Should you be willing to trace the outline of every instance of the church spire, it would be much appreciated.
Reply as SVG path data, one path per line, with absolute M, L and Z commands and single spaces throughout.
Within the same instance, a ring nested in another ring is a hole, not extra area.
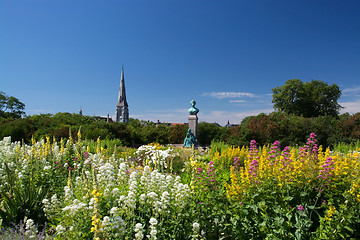
M 116 121 L 119 122 L 125 122 L 125 123 L 129 122 L 128 104 L 126 100 L 125 79 L 124 81 L 124 70 L 122 66 L 122 71 L 121 75 L 120 86 L 119 92 L 118 101 L 116 105 Z

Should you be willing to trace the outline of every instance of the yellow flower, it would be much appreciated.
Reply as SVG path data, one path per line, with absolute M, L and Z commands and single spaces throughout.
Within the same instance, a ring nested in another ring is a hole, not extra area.
M 327 212 L 326 217 L 325 215 L 325 219 L 326 221 L 330 221 L 333 219 L 331 218 L 333 214 L 334 214 L 336 210 L 335 206 L 330 206 L 328 211 Z

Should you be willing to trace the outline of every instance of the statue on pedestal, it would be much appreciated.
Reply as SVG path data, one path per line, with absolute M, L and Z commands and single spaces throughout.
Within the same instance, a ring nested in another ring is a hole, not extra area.
M 195 147 L 198 145 L 197 136 L 197 131 L 198 119 L 197 114 L 199 111 L 199 109 L 195 107 L 197 101 L 193 100 L 189 103 L 191 104 L 191 108 L 188 109 L 189 115 L 190 113 L 188 120 L 189 118 L 189 128 L 186 136 L 184 140 L 183 146 L 186 147 Z

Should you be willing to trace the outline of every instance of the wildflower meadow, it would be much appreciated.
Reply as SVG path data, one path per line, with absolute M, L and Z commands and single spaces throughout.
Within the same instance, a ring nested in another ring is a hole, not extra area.
M 153 239 L 351 239 L 360 239 L 360 149 L 352 149 L 346 153 L 317 146 L 316 133 L 311 133 L 305 146 L 299 147 L 282 146 L 277 140 L 270 146 L 258 146 L 255 140 L 251 141 L 250 147 L 233 147 L 220 142 L 213 142 L 210 148 L 202 151 L 156 144 L 144 145 L 137 149 L 123 148 L 106 144 L 106 140 L 94 142 L 82 140 L 80 130 L 76 142 L 71 137 L 57 141 L 49 137 L 26 144 L 22 142 L 11 142 L 11 138 L 7 137 L 0 141 L 0 192 L 1 196 L 0 215 L 2 239 Z

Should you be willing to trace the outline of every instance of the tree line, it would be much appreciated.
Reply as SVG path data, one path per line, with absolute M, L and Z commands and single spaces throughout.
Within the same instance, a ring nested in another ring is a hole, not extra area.
M 261 145 L 270 144 L 277 140 L 281 142 L 283 146 L 291 145 L 292 146 L 305 144 L 309 133 L 315 132 L 320 145 L 332 147 L 340 142 L 349 143 L 355 142 L 360 139 L 360 113 L 352 114 L 344 114 L 337 116 L 320 116 L 312 118 L 307 118 L 281 112 L 273 112 L 273 113 L 247 117 L 237 126 L 228 128 L 214 123 L 200 122 L 198 126 L 198 140 L 201 145 L 208 145 L 213 141 L 222 141 L 230 145 L 243 146 L 248 146 L 251 140 L 254 139 Z M 83 138 L 88 140 L 107 139 L 118 139 L 123 146 L 135 147 L 139 145 L 156 142 L 162 144 L 182 144 L 189 126 L 181 125 L 170 126 L 166 124 L 157 125 L 156 123 L 131 118 L 129 124 L 116 122 L 107 123 L 106 121 L 97 119 L 89 116 L 83 116 L 79 114 L 63 113 L 58 113 L 54 115 L 46 114 L 35 115 L 17 119 L 3 119 L 0 123 L 0 138 L 7 136 L 11 136 L 13 141 L 24 141 L 29 143 L 34 135 L 36 140 L 49 136 L 58 140 L 62 138 L 68 138 L 71 134 L 73 138 L 77 139 L 77 133 L 80 129 Z
M 198 126 L 198 140 L 201 145 L 208 145 L 213 141 L 222 141 L 229 144 L 238 146 L 249 145 L 250 141 L 254 139 L 261 145 L 270 144 L 277 140 L 285 146 L 290 145 L 305 144 L 308 135 L 312 132 L 317 133 L 319 144 L 325 147 L 331 147 L 340 142 L 347 143 L 357 142 L 360 138 L 360 113 L 339 115 L 339 111 L 342 107 L 337 102 L 342 93 L 336 84 L 329 85 L 325 82 L 318 80 L 314 80 L 305 83 L 298 79 L 290 79 L 283 85 L 273 89 L 273 100 L 275 112 L 268 114 L 263 113 L 256 116 L 251 116 L 244 118 L 239 126 L 229 128 L 213 123 L 200 122 Z M 4 92 L 0 92 L 0 137 L 11 136 L 13 141 L 22 141 L 29 142 L 33 136 L 37 139 L 49 136 L 56 139 L 67 138 L 71 135 L 76 138 L 79 128 L 84 139 L 95 140 L 99 137 L 103 139 L 118 139 L 123 146 L 136 146 L 156 142 L 162 144 L 181 144 L 185 137 L 188 127 L 187 125 L 180 125 L 170 126 L 131 118 L 129 123 L 107 122 L 98 118 L 69 113 L 43 114 L 23 117 L 25 105 L 16 98 L 7 96 Z

